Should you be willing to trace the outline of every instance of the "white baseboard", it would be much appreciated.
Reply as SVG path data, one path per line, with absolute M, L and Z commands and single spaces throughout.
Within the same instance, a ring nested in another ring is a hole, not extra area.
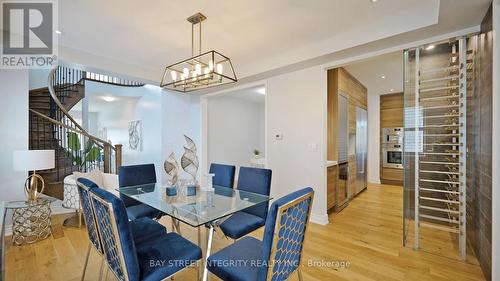
M 325 214 L 320 215 L 312 213 L 311 216 L 310 220 L 313 224 L 314 223 L 322 225 L 327 225 L 329 223 L 328 216 L 329 215 Z

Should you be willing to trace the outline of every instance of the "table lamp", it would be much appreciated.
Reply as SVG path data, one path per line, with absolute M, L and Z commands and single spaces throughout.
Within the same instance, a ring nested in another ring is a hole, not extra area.
M 45 185 L 43 178 L 39 174 L 35 174 L 37 170 L 44 170 L 51 169 L 55 167 L 55 154 L 54 150 L 23 150 L 19 151 L 14 151 L 13 156 L 13 165 L 15 171 L 33 171 L 32 175 L 29 175 L 25 182 L 24 188 L 28 201 L 36 201 L 39 194 L 43 192 Z M 42 189 L 38 190 L 40 185 Z M 41 183 L 39 186 L 39 182 Z

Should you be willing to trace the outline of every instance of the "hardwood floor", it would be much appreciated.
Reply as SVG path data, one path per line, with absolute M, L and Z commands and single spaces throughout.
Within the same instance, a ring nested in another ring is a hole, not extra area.
M 456 249 L 452 245 L 453 238 L 449 234 L 432 232 L 422 233 L 422 250 L 416 251 L 409 247 L 402 247 L 402 187 L 386 185 L 371 185 L 338 214 L 329 216 L 330 224 L 326 226 L 311 224 L 306 238 L 303 262 L 303 272 L 304 280 L 462 280 L 485 280 L 474 256 L 469 256 L 467 262 L 459 261 Z M 55 280 L 80 280 L 88 241 L 85 229 L 65 228 L 61 227 L 62 216 L 55 216 L 53 220 L 53 236 L 36 244 L 19 247 L 12 246 L 7 238 L 6 281 Z M 100 258 L 96 253 L 92 252 L 85 280 L 98 280 Z M 191 268 L 177 274 L 174 280 L 194 280 L 196 276 L 196 268 Z M 188 226 L 181 226 L 182 234 L 192 241 L 196 243 L 197 232 Z M 217 235 L 214 244 L 214 250 L 220 249 L 231 242 Z M 162 223 L 171 231 L 169 219 L 162 219 Z M 263 231 L 259 230 L 251 235 L 261 239 Z M 115 280 L 110 272 L 106 280 Z M 291 280 L 298 280 L 297 276 L 292 276 Z M 211 275 L 212 280 L 218 279 Z

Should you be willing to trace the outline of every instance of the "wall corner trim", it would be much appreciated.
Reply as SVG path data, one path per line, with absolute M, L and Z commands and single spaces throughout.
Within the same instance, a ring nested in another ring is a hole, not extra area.
M 312 213 L 311 216 L 310 221 L 313 223 L 321 225 L 325 225 L 329 224 L 328 215 L 326 214 L 321 214 L 323 215 L 317 214 Z

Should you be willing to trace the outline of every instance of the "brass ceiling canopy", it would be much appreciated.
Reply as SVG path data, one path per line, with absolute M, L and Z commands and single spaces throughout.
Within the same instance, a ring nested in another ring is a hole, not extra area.
M 192 44 L 191 55 L 192 57 L 166 67 L 161 81 L 160 86 L 171 90 L 182 92 L 189 92 L 221 85 L 237 82 L 236 74 L 229 58 L 214 50 L 203 53 L 201 52 L 202 46 L 202 22 L 208 18 L 199 12 L 186 19 L 192 24 Z M 194 31 L 195 25 L 199 25 L 199 47 L 197 56 L 194 54 L 195 42 Z

